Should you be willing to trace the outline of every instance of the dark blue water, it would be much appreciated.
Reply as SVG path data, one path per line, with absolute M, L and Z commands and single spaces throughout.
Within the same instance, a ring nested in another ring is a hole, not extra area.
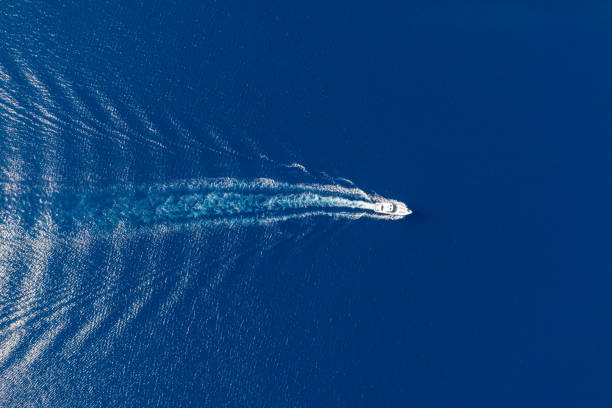
M 95 407 L 370 407 L 611 406 L 612 262 L 610 243 L 612 195 L 612 58 L 610 54 L 612 7 L 593 1 L 573 7 L 522 2 L 379 5 L 355 3 L 306 3 L 58 1 L 10 1 L 0 9 L 0 406 Z M 382 197 L 401 200 L 415 211 L 405 218 L 376 216 L 371 205 Z

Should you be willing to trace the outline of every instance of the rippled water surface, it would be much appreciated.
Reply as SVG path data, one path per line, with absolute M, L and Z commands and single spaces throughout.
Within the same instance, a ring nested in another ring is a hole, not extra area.
M 192 4 L 175 6 L 113 2 L 33 2 L 9 3 L 0 13 L 0 128 L 0 406 L 297 406 L 308 404 L 311 374 L 315 383 L 326 378 L 317 374 L 320 357 L 308 357 L 317 347 L 318 323 L 300 323 L 324 308 L 315 294 L 325 276 L 306 272 L 320 251 L 327 252 L 333 237 L 361 217 L 384 223 L 395 217 L 374 213 L 374 203 L 384 198 L 356 187 L 351 181 L 322 173 L 334 166 L 308 171 L 293 141 L 278 131 L 295 132 L 293 124 L 270 129 L 263 119 L 275 110 L 267 107 L 266 86 L 259 82 L 267 64 L 257 53 L 258 12 L 240 5 Z
M 494 5 L 334 2 L 276 2 L 26 0 L 0 4 L 0 407 L 425 407 L 610 406 L 610 248 L 610 90 L 610 7 L 593 3 L 573 7 L 498 2 Z M 380 213 L 376 203 L 392 202 L 397 213 Z

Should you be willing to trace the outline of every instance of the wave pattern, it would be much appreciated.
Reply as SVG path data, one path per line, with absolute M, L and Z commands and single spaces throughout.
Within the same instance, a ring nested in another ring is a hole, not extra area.
M 232 388 L 240 395 L 260 378 L 257 356 L 274 354 L 275 349 L 265 334 L 269 319 L 261 290 L 266 253 L 274 253 L 277 244 L 285 257 L 298 240 L 307 241 L 312 233 L 334 233 L 331 223 L 318 222 L 314 217 L 394 219 L 374 212 L 374 203 L 384 198 L 357 189 L 351 182 L 308 171 L 292 149 L 280 149 L 271 154 L 264 141 L 248 137 L 258 128 L 250 125 L 250 109 L 235 110 L 237 105 L 249 106 L 260 101 L 256 91 L 231 93 L 216 84 L 187 95 L 179 105 L 174 91 L 156 99 L 107 64 L 116 51 L 106 54 L 96 41 L 84 41 L 65 62 L 64 46 L 79 39 L 30 29 L 32 21 L 66 22 L 64 9 L 45 17 L 47 2 L 23 2 L 9 15 L 0 13 L 3 43 L 12 45 L 0 50 L 0 406 L 41 406 L 126 405 L 126 390 L 112 388 L 116 383 L 130 386 L 161 378 L 156 369 L 188 366 L 192 357 L 206 362 L 199 382 L 209 390 Z M 98 32 L 110 35 L 119 27 L 106 24 Z M 147 80 L 143 86 L 150 90 L 161 84 Z M 238 178 L 200 178 L 230 174 Z M 153 404 L 139 401 L 127 405 L 140 406 Z M 137 373 L 128 367 L 148 367 Z M 300 218 L 296 225 L 281 222 Z M 124 42 L 107 38 L 106 44 Z M 10 35 L 27 27 L 23 35 Z M 130 30 L 121 38 L 134 37 Z M 202 94 L 213 104 L 198 99 Z M 238 377 L 235 368 L 246 370 Z M 112 12 L 108 23 L 116 22 Z

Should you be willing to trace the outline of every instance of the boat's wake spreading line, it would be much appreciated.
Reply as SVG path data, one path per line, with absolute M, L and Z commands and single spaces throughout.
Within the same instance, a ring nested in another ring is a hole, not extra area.
M 118 227 L 132 229 L 197 225 L 230 224 L 244 225 L 276 222 L 291 219 L 318 216 L 328 216 L 351 219 L 365 217 L 392 219 L 397 217 L 374 213 L 374 204 L 380 197 L 372 196 L 357 188 L 349 188 L 336 185 L 306 184 L 294 184 L 278 182 L 268 179 L 258 179 L 250 181 L 224 178 L 198 180 L 159 185 L 121 187 L 103 191 L 71 192 L 59 192 L 30 196 L 28 206 L 23 206 L 24 200 L 16 195 L 12 196 L 13 208 L 29 207 L 24 213 L 44 215 L 51 221 L 51 225 L 61 231 L 86 229 L 113 230 Z

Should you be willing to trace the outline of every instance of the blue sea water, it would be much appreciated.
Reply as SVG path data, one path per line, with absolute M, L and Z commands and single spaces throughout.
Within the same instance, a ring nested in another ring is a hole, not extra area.
M 610 52 L 612 7 L 600 1 L 571 6 L 538 2 L 406 2 L 387 6 L 356 2 L 181 2 L 33 0 L 3 3 L 0 12 L 0 407 L 64 407 L 370 407 L 611 406 L 611 251 L 612 58 Z M 382 197 L 404 201 L 415 213 L 401 219 L 374 216 L 370 206 Z

